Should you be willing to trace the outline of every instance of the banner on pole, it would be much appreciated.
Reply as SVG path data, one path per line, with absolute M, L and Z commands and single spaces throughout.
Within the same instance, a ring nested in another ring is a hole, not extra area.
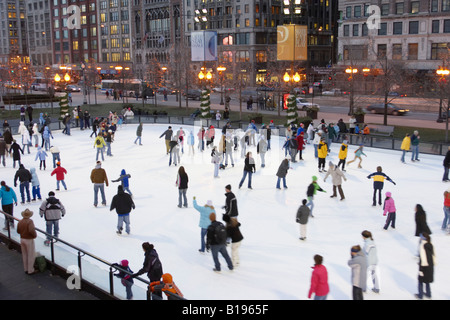
M 192 61 L 217 61 L 217 31 L 197 31 L 191 33 L 191 53 Z
M 307 26 L 303 25 L 284 25 L 277 27 L 277 60 L 296 61 L 303 60 L 307 60 Z

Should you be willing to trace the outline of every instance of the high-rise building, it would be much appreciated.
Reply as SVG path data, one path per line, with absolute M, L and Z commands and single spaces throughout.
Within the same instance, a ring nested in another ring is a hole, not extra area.
M 23 57 L 28 57 L 28 47 L 27 40 L 25 2 L 24 0 L 0 0 L 0 18 L 1 22 L 0 39 L 0 63 L 5 64 L 18 57 L 23 61 Z

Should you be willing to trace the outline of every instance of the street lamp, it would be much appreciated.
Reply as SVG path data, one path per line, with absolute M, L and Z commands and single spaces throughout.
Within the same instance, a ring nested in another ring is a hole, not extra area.
M 444 118 L 443 113 L 443 99 L 444 85 L 446 82 L 446 77 L 450 74 L 450 70 L 446 69 L 448 68 L 442 67 L 440 65 L 439 69 L 436 70 L 436 74 L 440 77 L 439 81 L 440 93 L 439 114 L 437 121 L 439 123 L 443 122 L 443 119 L 448 119 L 448 111 L 447 109 L 447 113 Z M 450 101 L 449 99 L 449 103 L 450 105 Z

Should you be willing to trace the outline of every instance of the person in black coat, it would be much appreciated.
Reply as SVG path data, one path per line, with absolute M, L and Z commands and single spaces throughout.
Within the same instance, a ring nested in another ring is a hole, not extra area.
M 245 160 L 244 170 L 243 172 L 243 176 L 239 184 L 240 189 L 245 180 L 248 174 L 248 188 L 252 190 L 252 184 L 251 186 L 252 178 L 252 174 L 256 172 L 255 163 L 254 159 L 252 158 L 252 154 L 251 152 L 247 152 Z
M 25 194 L 26 192 L 27 200 L 27 204 L 31 201 L 29 185 L 30 185 L 32 177 L 30 171 L 25 168 L 21 163 L 19 167 L 19 168 L 16 172 L 14 179 L 14 186 L 17 187 L 17 180 L 19 180 L 20 184 L 21 201 L 21 205 L 25 203 Z
M 278 178 L 276 188 L 281 190 L 280 185 L 281 179 L 283 182 L 283 187 L 286 188 L 287 188 L 286 181 L 286 176 L 290 167 L 289 166 L 289 161 L 286 157 L 281 163 L 277 171 L 276 175 Z
M 417 204 L 415 208 L 415 222 L 416 226 L 415 235 L 416 237 L 420 237 L 422 233 L 432 234 L 432 233 L 427 224 L 426 217 L 426 213 L 423 208 L 421 204 Z
M 24 152 L 20 145 L 16 143 L 16 140 L 13 140 L 11 146 L 8 151 L 10 154 L 12 151 L 13 161 L 13 168 L 15 168 L 15 164 L 17 160 L 18 162 L 20 167 L 21 163 L 21 157 L 20 153 L 24 154 Z
M 178 188 L 179 192 L 178 203 L 178 207 L 181 208 L 182 206 L 182 199 L 184 202 L 183 206 L 187 208 L 187 199 L 186 194 L 188 187 L 188 183 L 189 181 L 187 173 L 185 172 L 185 168 L 182 166 L 180 166 L 177 176 L 176 185 Z
M 225 204 L 225 206 L 221 208 L 225 210 L 225 214 L 232 218 L 237 219 L 238 214 L 238 210 L 237 201 L 235 194 L 231 191 L 231 186 L 229 183 L 225 188 L 226 193 L 225 194 L 226 199 Z
M 146 242 L 141 245 L 145 253 L 145 258 L 143 263 L 143 267 L 136 273 L 131 276 L 134 278 L 143 274 L 146 273 L 151 282 L 158 281 L 160 280 L 163 274 L 163 268 L 157 252 L 154 248 L 154 245 Z M 162 292 L 157 293 L 155 292 L 154 294 L 158 295 L 162 298 Z
M 117 194 L 112 199 L 110 207 L 110 211 L 116 209 L 116 212 L 118 215 L 117 234 L 122 234 L 123 226 L 124 221 L 126 225 L 126 231 L 128 235 L 130 232 L 130 220 L 129 215 L 132 209 L 135 209 L 135 205 L 130 194 L 124 192 L 122 185 L 119 185 Z
M 444 173 L 442 181 L 446 182 L 449 181 L 449 177 L 450 159 L 450 147 L 449 145 L 448 150 L 443 161 L 444 171 Z
M 244 238 L 239 228 L 242 225 L 235 219 L 231 219 L 229 215 L 224 214 L 223 219 L 226 223 L 226 227 L 227 235 L 231 240 L 231 259 L 233 266 L 234 267 L 238 266 L 240 262 L 239 259 L 239 248 L 241 245 L 241 243 Z
M 429 234 L 425 232 L 426 233 L 421 234 L 421 241 L 419 251 L 419 264 L 418 287 L 418 294 L 415 295 L 417 299 L 422 299 L 424 294 L 423 288 L 423 284 L 425 284 L 425 297 L 431 299 L 431 292 L 430 285 L 434 280 L 434 249 Z

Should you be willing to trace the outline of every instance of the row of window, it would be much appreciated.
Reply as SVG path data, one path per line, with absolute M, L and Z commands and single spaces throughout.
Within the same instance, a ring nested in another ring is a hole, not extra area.
M 405 22 L 399 21 L 397 22 L 392 22 L 392 31 L 390 34 L 394 35 L 411 34 L 419 34 L 419 21 L 411 21 L 407 23 Z M 349 37 L 351 30 L 351 35 L 355 37 L 360 36 L 368 36 L 368 28 L 366 23 L 362 24 L 354 24 L 350 25 L 348 24 L 343 26 L 343 37 Z M 442 21 L 443 28 L 441 32 L 441 20 L 431 20 L 431 32 L 436 34 L 441 33 L 450 33 L 450 19 L 446 19 Z M 388 35 L 388 23 L 380 23 L 380 27 L 378 30 L 378 35 Z M 404 34 L 404 27 L 405 23 L 408 27 L 408 30 Z

